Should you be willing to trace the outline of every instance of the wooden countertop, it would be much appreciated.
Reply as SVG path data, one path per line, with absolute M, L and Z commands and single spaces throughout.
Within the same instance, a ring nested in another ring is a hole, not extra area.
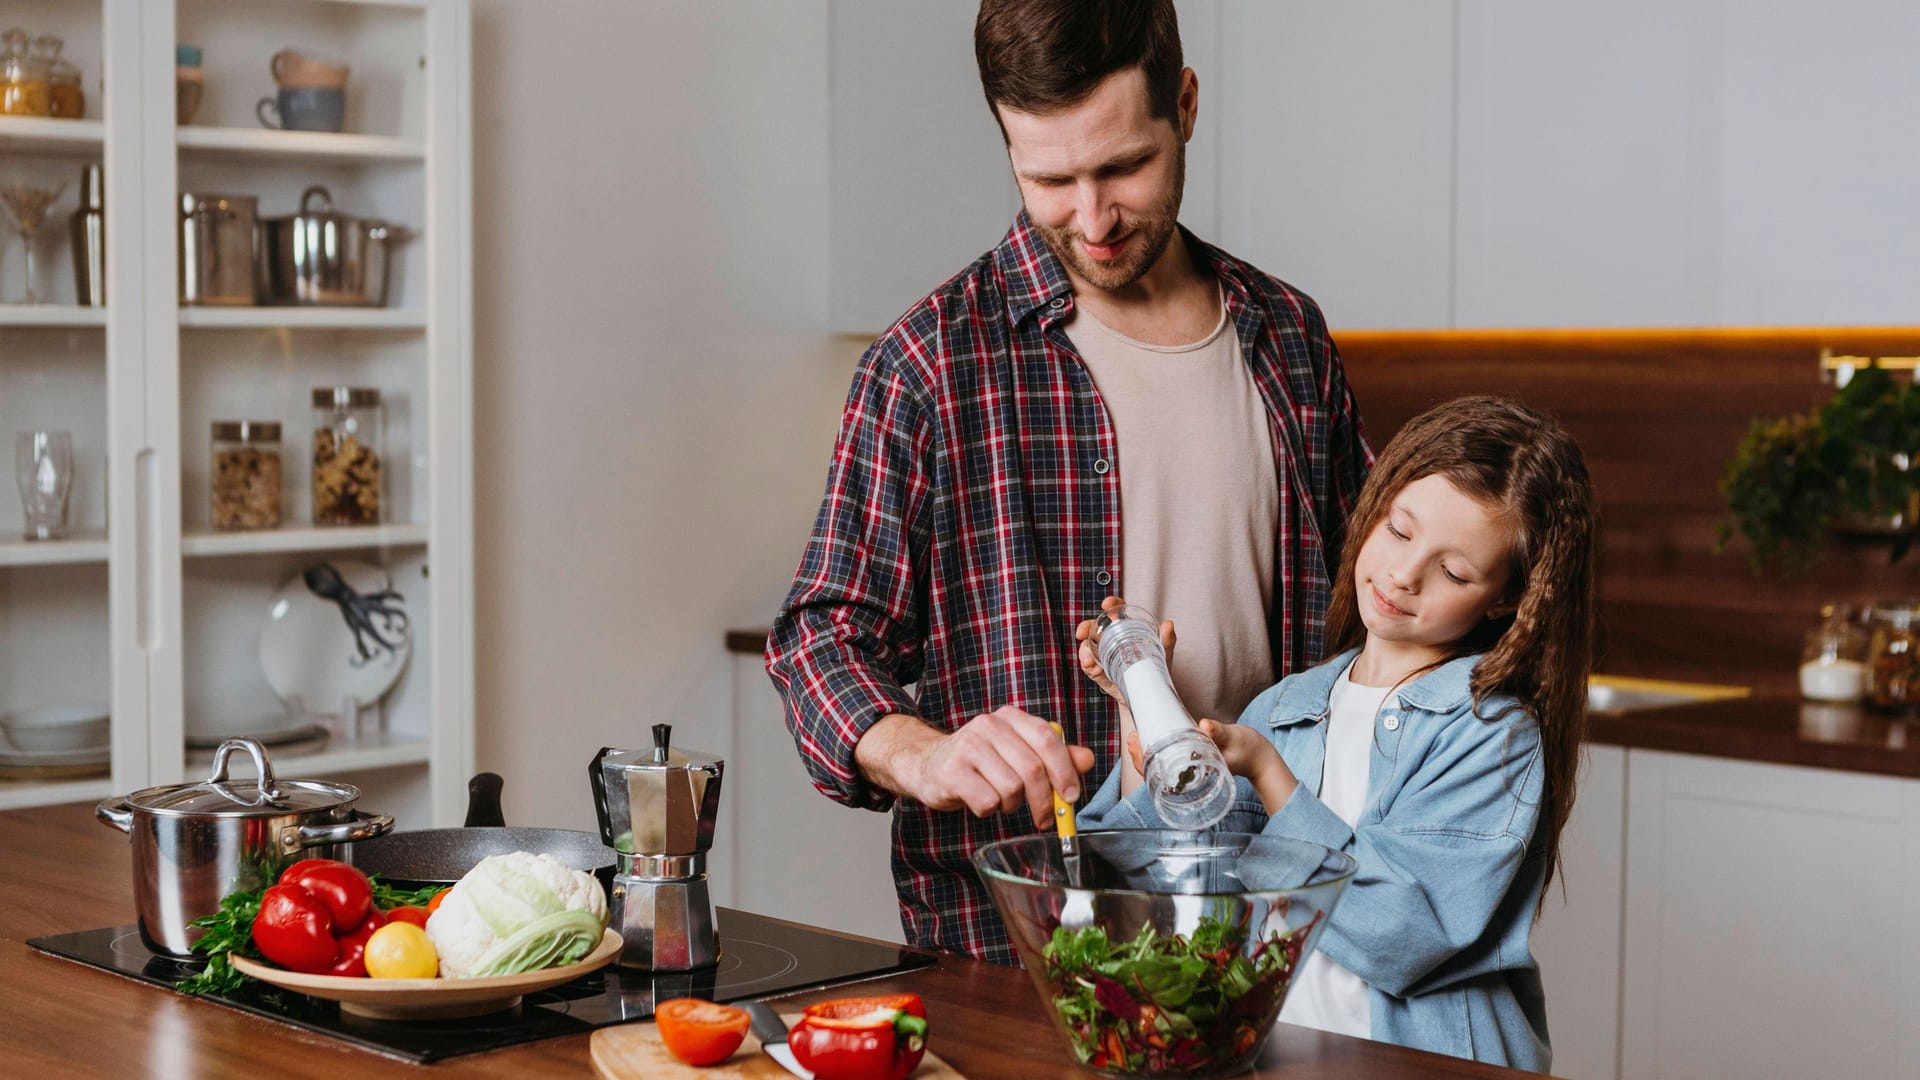
M 9 1075 L 35 1077 L 223 1076 L 332 1079 L 342 1076 L 590 1077 L 589 1036 L 583 1033 L 425 1066 L 396 1061 L 322 1036 L 40 953 L 24 943 L 32 937 L 134 922 L 130 854 L 125 836 L 94 821 L 89 804 L 75 804 L 0 812 L 0 850 L 7 858 L 0 880 L 0 1055 Z M 1085 1080 L 1033 998 L 1034 988 L 1023 971 L 947 956 L 936 967 L 862 985 L 862 992 L 914 991 L 926 998 L 933 1023 L 933 1045 L 944 1059 L 974 1080 Z M 1384 1044 L 1280 1025 L 1251 1078 L 1489 1078 L 1533 1075 Z M 796 1003 L 837 994 L 832 990 L 793 997 Z
M 1766 693 L 1752 697 L 1615 714 L 1590 713 L 1588 742 L 1592 744 L 1695 754 L 1731 759 L 1826 768 L 1868 774 L 1920 778 L 1920 719 L 1900 719 L 1855 706 L 1834 706 Z M 727 651 L 744 656 L 759 656 L 764 652 L 765 630 L 737 629 L 726 632 Z

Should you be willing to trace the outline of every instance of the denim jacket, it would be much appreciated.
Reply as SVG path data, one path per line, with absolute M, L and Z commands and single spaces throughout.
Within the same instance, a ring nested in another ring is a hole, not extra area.
M 1269 817 L 1249 780 L 1238 778 L 1235 805 L 1219 829 L 1289 836 L 1347 851 L 1359 867 L 1316 947 L 1369 985 L 1371 1035 L 1374 1039 L 1528 1070 L 1547 1071 L 1551 1059 L 1540 974 L 1530 950 L 1530 933 L 1547 867 L 1543 837 L 1536 835 L 1544 783 L 1538 724 L 1509 698 L 1490 698 L 1475 715 L 1468 679 L 1479 657 L 1458 658 L 1399 688 L 1376 717 L 1365 808 L 1352 829 L 1319 799 L 1331 690 L 1357 650 L 1285 679 L 1250 702 L 1238 723 L 1264 731 L 1300 782 L 1286 804 Z M 1144 787 L 1121 800 L 1117 767 L 1077 818 L 1081 828 L 1163 828 Z

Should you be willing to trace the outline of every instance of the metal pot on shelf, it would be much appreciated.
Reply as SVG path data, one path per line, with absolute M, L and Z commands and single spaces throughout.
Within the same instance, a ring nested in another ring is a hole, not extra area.
M 322 306 L 382 306 L 386 305 L 392 247 L 412 237 L 410 230 L 382 221 L 335 212 L 329 189 L 318 184 L 303 191 L 298 214 L 265 218 L 260 222 L 260 247 L 262 303 L 277 305 Z
M 262 284 L 255 279 L 259 264 L 256 248 L 257 196 L 208 193 L 182 193 L 181 243 L 179 266 L 180 303 L 193 306 L 252 306 Z
M 395 823 L 390 815 L 368 815 L 354 809 L 360 792 L 354 785 L 276 778 L 260 743 L 247 737 L 224 740 L 215 752 L 212 772 L 206 781 L 153 787 L 99 803 L 94 812 L 100 821 L 129 834 L 132 843 L 134 892 L 141 939 L 152 952 L 185 958 L 193 956 L 190 945 L 202 932 L 188 926 L 195 919 L 218 911 L 224 895 L 270 884 L 284 864 L 297 857 L 341 858 L 341 845 L 385 835 Z M 235 752 L 245 752 L 254 762 L 257 779 L 238 780 L 228 777 L 229 762 Z

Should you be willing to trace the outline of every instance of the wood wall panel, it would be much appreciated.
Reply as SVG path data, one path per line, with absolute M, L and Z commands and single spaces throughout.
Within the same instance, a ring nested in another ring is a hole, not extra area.
M 1373 443 L 1380 448 L 1413 414 L 1454 396 L 1484 392 L 1512 397 L 1555 414 L 1581 443 L 1593 476 L 1601 508 L 1601 672 L 1747 684 L 1771 691 L 1792 692 L 1803 632 L 1817 623 L 1820 604 L 1834 599 L 1863 604 L 1877 597 L 1920 594 L 1920 556 L 1889 566 L 1885 545 L 1837 540 L 1819 566 L 1792 578 L 1754 576 L 1738 541 L 1723 554 L 1711 550 L 1727 514 L 1716 485 L 1733 450 L 1754 419 L 1814 408 L 1830 394 L 1817 373 L 1819 351 L 1872 356 L 1920 354 L 1920 327 L 1774 330 L 1478 332 L 1448 333 L 1346 332 L 1336 337 Z

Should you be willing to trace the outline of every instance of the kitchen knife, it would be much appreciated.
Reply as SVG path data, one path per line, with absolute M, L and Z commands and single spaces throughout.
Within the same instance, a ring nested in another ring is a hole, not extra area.
M 786 1070 L 801 1080 L 813 1080 L 813 1074 L 798 1063 L 789 1045 L 787 1024 L 772 1006 L 762 1000 L 737 1003 L 750 1014 L 750 1030 L 760 1042 L 763 1050 Z

